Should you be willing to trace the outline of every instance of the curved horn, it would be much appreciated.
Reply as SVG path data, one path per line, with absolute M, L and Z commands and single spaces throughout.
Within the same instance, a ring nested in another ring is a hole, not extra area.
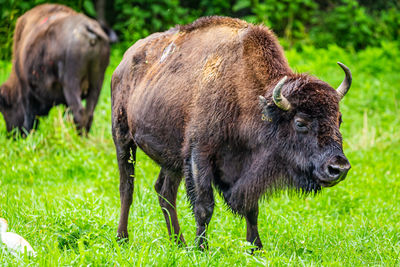
M 287 76 L 284 76 L 277 84 L 274 89 L 273 92 L 273 100 L 276 105 L 277 106 L 281 109 L 286 111 L 290 109 L 291 107 L 291 105 L 289 101 L 282 95 L 281 90 L 284 84 L 287 79 Z
M 346 66 L 340 62 L 337 62 L 338 65 L 344 70 L 345 74 L 345 78 L 337 89 L 337 92 L 341 98 L 341 99 L 345 96 L 349 89 L 351 85 L 352 81 L 352 77 L 350 69 Z

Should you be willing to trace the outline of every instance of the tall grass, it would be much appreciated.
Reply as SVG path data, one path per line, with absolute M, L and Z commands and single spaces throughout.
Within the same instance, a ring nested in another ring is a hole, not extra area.
M 88 138 L 82 138 L 77 135 L 71 119 L 64 115 L 65 107 L 54 107 L 48 117 L 41 118 L 38 130 L 25 139 L 11 140 L 6 137 L 4 120 L 0 118 L 0 216 L 9 220 L 10 230 L 25 237 L 38 253 L 38 258 L 14 257 L 0 248 L 0 266 L 36 265 L 42 266 L 75 265 L 98 265 L 172 266 L 193 265 L 197 266 L 286 265 L 399 265 L 400 251 L 400 151 L 400 106 L 400 49 L 388 42 L 380 48 L 370 48 L 358 53 L 346 51 L 334 46 L 321 50 L 306 46 L 301 53 L 291 50 L 286 53 L 291 66 L 298 72 L 309 72 L 337 87 L 345 76 L 335 61 L 341 61 L 351 68 L 353 75 L 353 86 L 340 105 L 343 116 L 342 132 L 344 139 L 344 149 L 353 167 L 345 181 L 315 197 L 303 199 L 288 196 L 285 192 L 261 204 L 259 226 L 264 250 L 254 255 L 248 255 L 250 246 L 245 241 L 245 222 L 227 211 L 219 197 L 209 229 L 210 251 L 200 252 L 194 249 L 195 225 L 182 184 L 178 196 L 178 213 L 183 232 L 188 242 L 189 248 L 180 248 L 170 242 L 162 213 L 153 186 L 160 169 L 140 151 L 138 156 L 134 198 L 129 221 L 130 242 L 126 244 L 118 244 L 115 239 L 119 213 L 118 171 L 110 127 L 110 77 L 121 58 L 120 51 L 114 51 L 94 119 L 92 131 Z M 7 79 L 10 69 L 10 62 L 0 62 L 0 83 Z

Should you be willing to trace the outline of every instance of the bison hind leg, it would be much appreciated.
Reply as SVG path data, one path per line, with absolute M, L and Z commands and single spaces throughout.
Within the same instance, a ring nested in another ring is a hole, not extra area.
M 169 235 L 176 242 L 181 245 L 186 245 L 185 241 L 180 229 L 176 208 L 176 199 L 179 186 L 182 179 L 182 174 L 170 171 L 162 167 L 155 185 L 155 189 L 158 194 L 159 203 L 166 221 L 167 226 Z
M 120 175 L 120 187 L 119 185 L 121 209 L 120 212 L 120 217 L 118 229 L 118 239 L 128 239 L 128 232 L 127 227 L 130 207 L 132 203 L 132 199 L 134 187 L 134 180 L 136 152 L 136 146 L 132 139 L 123 139 L 119 138 L 120 136 L 113 131 L 114 142 L 116 147 L 117 157 Z

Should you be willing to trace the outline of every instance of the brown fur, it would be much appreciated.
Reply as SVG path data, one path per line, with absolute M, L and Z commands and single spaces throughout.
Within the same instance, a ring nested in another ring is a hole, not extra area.
M 0 87 L 0 109 L 5 119 L 8 132 L 15 128 L 23 129 L 28 132 L 32 129 L 36 116 L 46 115 L 51 107 L 56 104 L 65 104 L 71 108 L 77 127 L 89 131 L 92 121 L 93 113 L 98 97 L 109 58 L 109 49 L 108 38 L 97 22 L 65 6 L 53 4 L 45 4 L 36 7 L 27 12 L 18 19 L 14 33 L 13 56 L 13 66 L 9 79 Z M 86 108 L 82 107 L 81 99 L 87 98 Z
M 112 77 L 112 124 L 114 141 L 116 145 L 120 172 L 121 214 L 118 235 L 127 238 L 127 219 L 132 199 L 134 167 L 128 161 L 131 150 L 134 157 L 137 145 L 161 166 L 161 172 L 156 184 L 169 232 L 184 242 L 178 223 L 175 204 L 176 194 L 182 175 L 185 175 L 188 194 L 195 215 L 200 246 L 205 245 L 205 229 L 211 218 L 214 204 L 212 184 L 220 191 L 230 209 L 246 218 L 247 224 L 247 240 L 261 248 L 257 227 L 258 201 L 264 195 L 277 189 L 294 187 L 306 193 L 318 191 L 325 182 L 323 171 L 335 161 L 340 161 L 342 165 L 348 164 L 342 152 L 338 120 L 339 114 L 339 98 L 335 90 L 327 84 L 309 75 L 293 73 L 274 34 L 265 26 L 257 26 L 235 19 L 220 17 L 207 17 L 185 26 L 178 26 L 164 33 L 156 33 L 137 42 L 127 51 Z M 292 109 L 285 112 L 273 104 L 272 91 L 278 81 L 287 74 L 288 78 L 282 92 L 292 104 Z M 271 122 L 262 121 L 258 98 L 259 94 L 265 96 L 268 102 L 267 108 Z M 299 119 L 307 120 L 308 134 L 303 134 L 295 129 L 294 122 Z

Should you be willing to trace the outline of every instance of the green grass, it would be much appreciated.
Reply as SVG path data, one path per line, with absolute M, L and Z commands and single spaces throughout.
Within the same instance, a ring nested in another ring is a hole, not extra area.
M 6 137 L 4 120 L 0 118 L 0 216 L 9 220 L 10 230 L 25 237 L 39 254 L 35 259 L 24 257 L 16 258 L 0 249 L 0 266 L 36 265 L 40 266 L 77 265 L 193 266 L 321 265 L 328 266 L 400 265 L 400 249 L 400 124 L 400 48 L 390 44 L 383 44 L 383 48 L 370 48 L 359 53 L 349 52 L 333 46 L 326 50 L 306 48 L 301 52 L 291 51 L 286 52 L 291 66 L 298 71 L 307 71 L 337 87 L 345 75 L 335 61 L 346 63 L 353 71 L 353 86 L 342 103 L 344 148 L 352 167 L 347 179 L 335 187 L 327 189 L 317 196 L 304 199 L 289 197 L 287 192 L 262 203 L 260 209 L 259 228 L 265 251 L 252 256 L 248 254 L 250 246 L 245 242 L 245 222 L 227 211 L 219 197 L 209 229 L 210 251 L 200 252 L 194 249 L 195 225 L 182 184 L 178 196 L 178 212 L 183 232 L 190 248 L 181 248 L 171 244 L 153 185 L 160 169 L 140 151 L 138 154 L 134 197 L 129 223 L 130 242 L 118 245 L 115 239 L 119 213 L 119 178 L 110 125 L 110 78 L 122 55 L 114 51 L 99 103 L 96 109 L 92 131 L 88 138 L 78 137 L 70 118 L 64 116 L 65 107 L 53 108 L 49 116 L 41 119 L 39 129 L 25 139 L 11 140 Z M 5 81 L 10 70 L 10 62 L 0 62 L 0 82 Z

